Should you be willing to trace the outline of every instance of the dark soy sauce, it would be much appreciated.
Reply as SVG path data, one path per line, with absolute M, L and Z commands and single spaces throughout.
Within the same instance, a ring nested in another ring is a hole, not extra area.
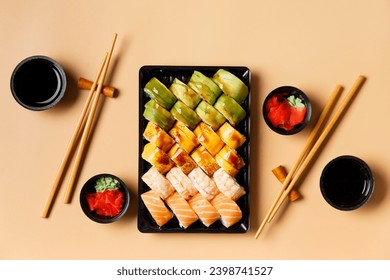
M 360 162 L 360 160 L 348 157 L 342 157 L 333 161 L 325 168 L 321 178 L 321 190 L 325 198 L 330 204 L 339 209 L 346 210 L 354 209 L 364 203 L 369 197 L 372 190 L 372 175 L 364 164 L 364 162 Z
M 43 106 L 49 104 L 60 94 L 61 88 L 61 77 L 57 68 L 51 62 L 41 59 L 34 59 L 29 61 L 20 67 L 14 81 L 15 91 L 17 91 L 20 101 L 31 106 Z

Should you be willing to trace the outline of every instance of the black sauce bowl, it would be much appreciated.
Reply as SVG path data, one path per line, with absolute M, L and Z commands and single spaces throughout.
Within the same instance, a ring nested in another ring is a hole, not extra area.
M 45 110 L 51 108 L 59 102 L 65 94 L 67 83 L 66 76 L 64 71 L 60 64 L 50 57 L 40 55 L 36 55 L 24 59 L 16 66 L 11 76 L 10 86 L 13 97 L 20 105 L 30 110 L 37 111 Z
M 339 210 L 345 210 L 345 211 L 357 209 L 366 203 L 370 198 L 374 190 L 375 180 L 372 172 L 366 162 L 359 158 L 349 155 L 344 155 L 331 160 L 323 169 L 320 179 L 320 189 L 324 198 L 330 205 Z
M 103 173 L 104 174 L 99 174 L 92 177 L 84 184 L 80 192 L 80 204 L 83 211 L 86 216 L 93 221 L 104 224 L 111 223 L 116 221 L 123 217 L 123 215 L 127 212 L 130 202 L 130 195 L 126 185 L 121 179 L 116 176 L 111 174 Z M 119 184 L 120 184 L 119 189 L 123 194 L 124 201 L 121 212 L 117 215 L 113 217 L 109 217 L 97 214 L 95 211 L 91 211 L 88 204 L 86 197 L 87 194 L 96 192 L 95 188 L 96 182 L 100 177 L 110 177 L 114 179 L 118 180 Z
M 312 112 L 312 108 L 311 103 L 309 99 L 305 93 L 301 90 L 295 87 L 291 86 L 281 86 L 271 91 L 267 96 L 264 101 L 262 111 L 263 109 L 263 117 L 266 123 L 270 129 L 279 134 L 284 135 L 292 135 L 297 133 L 303 130 L 307 126 L 310 121 Z M 286 98 L 290 96 L 293 96 L 301 99 L 306 108 L 306 114 L 302 123 L 295 125 L 291 130 L 287 130 L 278 126 L 274 126 L 268 117 L 267 103 L 275 96 L 282 98 Z

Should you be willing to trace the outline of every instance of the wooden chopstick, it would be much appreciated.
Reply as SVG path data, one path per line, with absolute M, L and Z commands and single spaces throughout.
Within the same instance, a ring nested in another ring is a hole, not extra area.
M 325 120 L 327 119 L 331 112 L 331 110 L 336 102 L 343 88 L 338 85 L 334 90 L 324 108 L 317 121 L 315 126 L 311 132 L 297 160 L 283 183 L 282 187 L 280 191 L 274 201 L 257 231 L 255 238 L 257 239 L 260 234 L 265 227 L 266 223 L 270 221 L 270 217 L 280 198 L 284 193 L 297 169 L 302 162 L 303 158 L 307 155 L 308 151 L 313 145 L 320 130 Z
M 320 115 L 304 146 L 295 163 L 288 174 L 277 197 L 278 200 L 282 195 L 284 191 L 285 191 L 292 180 L 296 175 L 296 171 L 301 165 L 303 161 L 315 143 L 319 133 L 325 122 L 329 117 L 333 109 L 343 90 L 343 88 L 341 85 L 337 85 L 333 91 L 329 99 Z M 271 222 L 273 215 L 268 218 L 268 222 Z M 275 205 L 271 206 L 272 209 Z
M 88 110 L 90 109 L 90 104 L 94 96 L 94 93 L 97 86 L 105 64 L 108 58 L 108 54 L 105 54 L 105 56 L 97 75 L 92 85 L 90 90 L 85 104 L 75 130 L 70 141 L 68 146 L 64 157 L 62 161 L 49 195 L 47 200 L 43 211 L 41 217 L 46 219 L 49 215 L 57 192 L 62 178 L 66 167 L 68 164 L 70 156 L 73 150 L 77 140 L 81 132 L 82 127 L 86 124 Z M 116 33 L 114 37 L 116 39 L 117 35 Z M 110 48 L 113 49 L 113 46 Z
M 88 113 L 86 122 L 81 138 L 76 155 L 74 164 L 72 169 L 71 174 L 65 194 L 64 199 L 64 203 L 70 203 L 71 197 L 73 192 L 73 188 L 78 172 L 78 171 L 84 151 L 85 146 L 89 135 L 91 126 L 97 106 L 98 100 L 100 94 L 99 87 L 93 94 L 92 104 L 89 113 Z M 107 71 L 107 63 L 108 59 L 106 59 L 103 69 L 103 71 Z M 101 76 L 99 80 L 99 86 L 101 83 Z
M 288 176 L 285 181 L 281 190 L 276 198 L 262 223 L 259 228 L 255 236 L 256 240 L 264 228 L 266 223 L 271 221 L 274 216 L 288 194 L 294 186 L 314 155 L 314 153 L 318 150 L 319 146 L 317 145 L 318 141 L 315 143 L 316 138 L 319 131 L 322 126 L 323 122 L 327 119 L 334 104 L 342 90 L 342 86 L 337 86 L 333 92 L 330 99 L 327 103 L 316 125 L 310 135 L 306 143 L 293 168 L 294 172 L 289 172 Z M 362 82 L 362 76 L 359 77 L 353 88 L 351 90 L 352 94 L 349 94 L 345 101 L 341 106 L 338 112 L 332 120 L 330 124 L 335 123 L 329 128 L 329 124 L 325 130 L 328 131 L 325 136 L 323 132 L 320 137 L 326 137 L 337 121 L 340 116 L 346 108 L 348 104 L 361 86 Z M 299 166 L 303 166 L 305 164 L 304 168 L 302 169 L 296 174 L 296 170 Z M 311 154 L 310 148 L 313 146 L 312 150 L 315 150 L 315 152 Z M 307 155 L 305 160 L 303 163 L 302 161 L 306 154 Z M 310 155 L 310 158 L 307 162 L 308 155 Z M 324 140 L 321 140 L 320 146 Z M 295 176 L 292 182 L 293 175 Z
M 296 175 L 289 185 L 287 189 L 283 193 L 283 194 L 279 199 L 275 208 L 271 212 L 270 216 L 268 220 L 270 221 L 274 216 L 295 184 L 299 179 L 299 178 L 311 162 L 315 155 L 319 150 L 319 149 L 322 144 L 334 127 L 351 102 L 354 96 L 356 95 L 366 79 L 364 76 L 359 76 L 348 94 L 338 109 L 335 114 L 319 137 L 315 144 L 305 159 Z
M 111 47 L 104 64 L 101 76 L 99 78 L 98 87 L 94 94 L 93 100 L 83 132 L 77 152 L 75 160 L 75 164 L 74 164 L 64 198 L 64 203 L 70 203 L 74 188 L 75 182 L 78 172 L 81 160 L 84 153 L 85 148 L 86 144 L 91 128 L 97 107 L 103 85 L 111 58 L 114 47 L 116 42 L 117 34 L 115 34 L 112 43 Z
M 75 130 L 70 141 L 68 146 L 64 157 L 62 161 L 49 195 L 43 211 L 41 217 L 46 218 L 49 216 L 50 210 L 54 201 L 55 196 L 57 192 L 63 175 L 66 167 L 68 163 L 71 153 L 73 150 L 80 133 L 81 129 L 85 123 L 87 115 L 88 110 L 95 90 L 100 76 L 107 58 L 107 54 L 106 54 L 97 75 L 95 80 L 90 89 L 88 96 Z
M 303 160 L 311 148 L 314 144 L 320 130 L 326 120 L 329 116 L 331 112 L 343 89 L 340 85 L 337 85 L 328 101 L 320 115 L 303 148 L 296 161 L 284 181 L 281 189 L 277 197 L 277 199 L 281 197 L 283 193 L 293 178 L 298 168 L 302 163 Z M 276 205 L 272 205 L 271 208 L 272 208 Z M 270 220 L 267 221 L 270 222 Z

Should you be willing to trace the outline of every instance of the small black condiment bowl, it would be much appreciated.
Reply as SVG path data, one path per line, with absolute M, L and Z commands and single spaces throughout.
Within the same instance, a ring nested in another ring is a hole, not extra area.
M 50 57 L 40 55 L 36 55 L 27 58 L 21 61 L 15 68 L 11 76 L 10 87 L 14 98 L 20 105 L 30 110 L 39 111 L 45 110 L 51 108 L 59 102 L 65 94 L 67 83 L 66 76 L 64 71 L 60 64 Z
M 263 117 L 267 125 L 275 132 L 279 134 L 286 135 L 292 135 L 297 133 L 303 130 L 307 125 L 310 121 L 312 112 L 311 102 L 305 93 L 299 89 L 295 87 L 291 86 L 282 86 L 275 89 L 268 94 L 264 101 L 262 111 L 263 109 Z M 272 124 L 268 118 L 267 105 L 268 101 L 275 96 L 279 96 L 283 98 L 286 98 L 292 95 L 296 97 L 300 98 L 306 107 L 306 114 L 304 119 L 302 123 L 295 125 L 291 130 L 287 130 L 280 127 L 277 127 Z
M 118 220 L 127 212 L 130 202 L 130 195 L 126 185 L 121 179 L 116 176 L 111 174 L 103 173 L 104 174 L 99 174 L 92 177 L 85 183 L 80 192 L 80 204 L 83 211 L 88 218 L 95 222 L 105 224 L 114 222 Z M 86 197 L 87 194 L 96 192 L 95 186 L 97 180 L 102 177 L 110 177 L 118 180 L 120 185 L 119 190 L 123 193 L 124 201 L 121 212 L 117 215 L 113 217 L 109 217 L 100 215 L 95 212 L 90 210 Z
M 332 206 L 337 209 L 347 211 L 357 209 L 366 203 L 370 198 L 374 190 L 374 177 L 372 172 L 368 165 L 361 159 L 350 155 L 344 155 L 331 160 L 325 167 L 322 172 L 320 179 L 320 190 L 325 200 Z

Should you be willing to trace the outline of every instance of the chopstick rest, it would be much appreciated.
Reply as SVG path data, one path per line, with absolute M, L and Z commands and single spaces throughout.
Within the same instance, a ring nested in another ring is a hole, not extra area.
M 77 84 L 78 88 L 81 89 L 90 90 L 93 84 L 93 82 L 89 80 L 82 77 L 80 77 Z M 103 85 L 101 94 L 102 93 L 105 96 L 110 98 L 114 97 L 117 91 L 115 87 L 106 85 Z
M 273 169 L 272 168 L 272 172 L 277 179 L 283 184 L 286 178 L 288 173 L 284 166 L 280 165 L 279 166 Z M 299 199 L 301 196 L 300 192 L 295 188 L 293 188 L 289 194 L 289 199 L 292 203 L 293 202 Z

